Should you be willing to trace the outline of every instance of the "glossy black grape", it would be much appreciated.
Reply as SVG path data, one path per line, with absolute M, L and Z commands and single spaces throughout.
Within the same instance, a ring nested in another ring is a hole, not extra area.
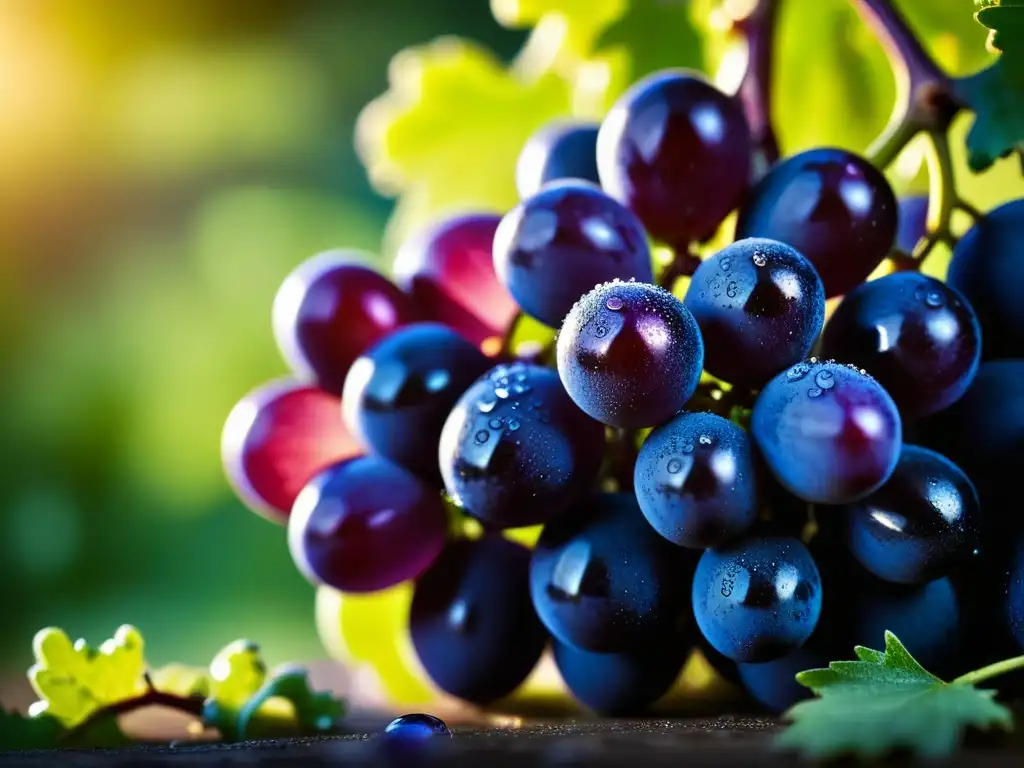
M 993 210 L 973 226 L 956 245 L 947 275 L 947 284 L 957 289 L 970 301 L 978 315 L 984 341 L 982 353 L 985 360 L 1016 358 L 1024 357 L 1024 306 L 1020 288 L 1024 279 L 1024 199 L 1017 199 Z
M 1001 360 L 983 363 L 968 390 L 955 404 L 920 425 L 919 441 L 947 457 L 964 471 L 974 484 L 980 498 L 984 515 L 984 537 L 997 537 L 1024 529 L 1024 516 L 1017 505 L 1006 501 L 1019 497 L 1019 480 L 1024 461 L 1024 360 Z
M 494 265 L 499 279 L 525 313 L 556 329 L 577 300 L 597 284 L 614 279 L 652 281 L 651 256 L 643 226 L 632 213 L 592 184 L 571 180 L 551 183 L 504 216 L 495 234 L 493 249 Z
M 654 530 L 673 543 L 683 547 L 704 548 L 725 543 L 746 531 L 757 517 L 758 504 L 753 445 L 748 433 L 731 421 L 710 413 L 681 413 L 655 429 L 641 447 L 635 466 L 634 489 L 642 511 Z
M 597 653 L 578 649 L 556 641 L 554 645 L 555 662 L 565 684 L 576 700 L 592 711 L 600 715 L 617 717 L 643 714 L 669 691 L 678 677 L 689 654 L 690 644 L 682 637 L 673 637 L 674 640 L 641 647 L 627 653 Z
M 654 284 L 613 282 L 597 286 L 573 306 L 557 337 L 557 368 L 567 392 L 581 409 L 600 422 L 622 428 L 650 427 L 663 422 L 681 409 L 697 389 L 703 365 L 704 349 L 699 329 L 691 314 L 676 297 Z
M 558 122 L 549 125 L 534 134 L 523 147 L 516 164 L 516 186 L 521 200 L 537 193 L 543 185 L 553 181 L 565 179 L 580 179 L 599 186 L 596 152 L 599 125 L 587 123 Z
M 409 626 L 413 646 L 425 670 L 437 686 L 456 697 L 478 704 L 485 704 L 510 694 L 523 682 L 537 664 L 547 640 L 547 633 L 539 621 L 530 598 L 529 579 L 530 551 L 521 545 L 496 536 L 487 536 L 475 541 L 462 540 L 450 543 L 432 567 L 417 581 L 411 607 Z
M 736 385 L 758 388 L 781 371 L 805 358 L 811 350 L 824 323 L 825 303 L 824 288 L 813 266 L 797 250 L 779 242 L 761 239 L 746 239 L 733 243 L 700 264 L 692 278 L 683 303 L 696 319 L 705 343 L 705 368 L 713 376 Z
M 581 649 L 600 652 L 627 652 L 677 630 L 687 613 L 689 567 L 685 553 L 655 533 L 644 518 L 632 494 L 599 494 L 584 499 L 546 525 L 534 551 L 531 566 L 531 595 L 541 621 L 559 641 Z
M 449 328 L 436 323 L 420 323 L 400 328 L 361 356 L 353 364 L 346 379 L 342 397 L 345 423 L 368 449 L 430 481 L 440 479 L 436 448 L 446 419 L 462 393 L 491 367 L 492 363 L 479 349 Z
M 597 159 L 602 187 L 636 213 L 652 236 L 675 247 L 684 247 L 691 241 L 704 241 L 712 235 L 727 215 L 738 205 L 751 177 L 753 148 L 752 136 L 739 101 L 719 91 L 699 73 L 670 69 L 650 75 L 634 84 L 623 94 L 602 123 L 597 142 Z
M 543 523 L 572 504 L 595 480 L 604 452 L 604 429 L 577 408 L 565 391 L 556 373 L 550 369 L 518 362 L 510 365 L 498 365 L 474 383 L 461 397 L 444 424 L 439 445 L 440 468 L 448 494 L 467 513 L 492 528 L 512 528 Z
M 865 499 L 847 508 L 849 548 L 862 565 L 881 579 L 904 584 L 924 583 L 949 574 L 955 566 L 971 555 L 980 542 L 981 509 L 974 486 L 963 472 L 946 458 L 930 450 L 916 446 L 904 445 L 895 471 L 884 485 Z
M 726 657 L 738 662 L 765 662 L 780 658 L 802 646 L 815 629 L 822 607 L 822 591 L 819 572 L 812 556 L 799 540 L 785 537 L 743 539 L 725 547 L 706 550 L 699 562 L 693 579 L 692 598 L 694 615 L 698 626 L 710 645 Z
M 896 197 L 884 175 L 864 158 L 841 149 L 821 148 L 804 152 L 781 161 L 756 185 L 741 208 L 735 238 L 762 237 L 781 241 L 795 247 L 813 264 L 821 278 L 828 298 L 845 294 L 866 279 L 892 249 L 897 231 L 898 218 Z
M 862 284 L 848 294 L 830 318 L 823 333 L 821 351 L 823 356 L 842 360 L 866 369 L 890 394 L 905 418 L 918 418 L 946 408 L 962 395 L 977 372 L 982 346 L 981 331 L 974 310 L 959 292 L 933 278 L 914 272 L 900 272 Z
M 1018 545 L 1011 561 L 1006 596 L 1006 618 L 1011 635 L 1019 647 L 1019 652 L 1024 652 L 1024 538 Z
M 893 472 L 900 453 L 902 424 L 895 404 L 878 382 L 856 368 L 813 359 L 800 363 L 771 380 L 759 394 L 751 418 L 751 431 L 769 469 L 784 487 L 796 496 L 814 503 L 827 504 L 850 503 L 866 496 L 884 483 Z

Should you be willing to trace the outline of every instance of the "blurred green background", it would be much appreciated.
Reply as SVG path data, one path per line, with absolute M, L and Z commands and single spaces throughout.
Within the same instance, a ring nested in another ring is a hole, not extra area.
M 0 7 L 0 381 L 0 578 L 4 600 L 0 637 L 0 673 L 8 677 L 29 665 L 32 631 L 52 623 L 97 642 L 128 621 L 146 635 L 151 661 L 205 662 L 223 643 L 244 635 L 259 640 L 271 662 L 322 656 L 313 623 L 312 590 L 291 565 L 282 530 L 249 513 L 234 499 L 222 475 L 218 445 L 224 417 L 242 393 L 285 372 L 270 335 L 270 304 L 279 282 L 294 265 L 314 252 L 343 245 L 387 253 L 408 229 L 450 209 L 511 204 L 511 157 L 533 124 L 503 103 L 438 105 L 429 131 L 403 138 L 435 152 L 470 134 L 475 142 L 428 184 L 397 183 L 405 193 L 384 247 L 381 240 L 394 203 L 374 192 L 354 149 L 355 120 L 364 105 L 388 89 L 388 61 L 399 49 L 447 34 L 469 37 L 511 62 L 529 34 L 498 25 L 486 0 L 9 0 Z M 786 151 L 821 143 L 863 149 L 885 123 L 895 88 L 880 48 L 843 0 L 789 0 L 781 27 L 777 84 L 779 130 Z M 629 80 L 657 67 L 679 64 L 737 70 L 725 47 L 721 14 L 744 4 L 735 0 L 634 0 L 627 11 L 621 0 L 494 2 L 498 16 L 527 18 L 551 7 L 576 8 L 577 25 L 607 10 L 618 21 L 596 35 L 570 27 L 612 75 L 595 101 L 556 94 L 543 103 L 550 113 L 598 113 Z M 970 72 L 986 62 L 985 31 L 973 21 L 970 0 L 905 0 L 900 3 L 937 57 L 954 72 Z M 964 179 L 969 198 L 984 207 L 1024 193 L 1016 166 L 1003 162 L 983 178 Z M 922 188 L 920 156 L 910 151 L 892 178 L 900 190 Z M 517 66 L 528 71 L 545 43 L 539 28 Z M 466 186 L 465 178 L 481 179 L 481 171 L 495 175 L 491 190 Z M 576 38 L 556 33 L 549 47 L 563 53 Z M 563 74 L 571 68 L 560 60 L 543 64 Z

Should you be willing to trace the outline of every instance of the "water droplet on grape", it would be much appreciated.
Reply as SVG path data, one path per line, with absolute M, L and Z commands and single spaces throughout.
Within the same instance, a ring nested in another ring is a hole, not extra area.
M 822 370 L 817 373 L 815 377 L 815 383 L 817 387 L 823 390 L 827 390 L 833 388 L 835 384 L 834 374 L 830 371 L 826 370 Z
M 521 424 L 518 420 L 513 418 L 509 420 L 507 426 L 510 431 L 516 431 L 520 428 Z
M 497 401 L 488 399 L 489 400 L 480 400 L 477 405 L 478 409 L 481 413 L 489 413 L 497 406 Z
M 433 393 L 439 392 L 449 385 L 450 377 L 448 371 L 441 369 L 428 372 L 424 379 L 424 385 L 427 391 Z
M 937 309 L 943 307 L 945 303 L 943 296 L 937 291 L 929 291 L 925 298 L 925 304 L 930 308 Z
M 489 421 L 489 427 L 492 429 L 500 429 L 502 426 L 502 421 L 496 418 Z
M 494 391 L 495 395 L 500 399 L 506 399 L 509 395 L 509 391 L 506 387 L 502 386 L 497 386 Z
M 475 433 L 474 439 L 476 443 L 481 444 L 486 443 L 490 436 L 489 432 L 485 430 L 481 430 Z
M 812 398 L 817 398 L 822 394 L 822 390 L 818 388 L 813 388 L 808 391 L 808 396 Z
M 803 363 L 799 363 L 790 369 L 787 374 L 788 381 L 795 382 L 804 378 L 808 374 L 810 370 L 809 366 Z
M 727 297 L 731 298 L 735 298 L 737 294 L 738 290 L 737 284 L 733 281 L 730 281 L 727 286 L 726 291 Z
M 607 328 L 603 326 L 597 326 L 595 331 L 595 335 L 599 338 L 604 337 L 607 333 Z
M 720 265 L 721 270 L 727 272 L 731 270 L 732 262 L 732 258 L 727 256 L 721 260 Z
M 693 452 L 694 448 L 693 443 L 684 443 L 681 447 L 681 451 L 688 454 Z
M 767 259 L 763 252 L 757 251 L 756 250 L 752 258 L 754 264 L 759 267 L 763 267 L 767 264 Z
M 676 474 L 680 471 L 682 467 L 682 463 L 679 459 L 673 458 L 668 462 L 667 467 L 668 472 L 672 474 Z
M 699 438 L 700 444 L 705 445 L 710 445 L 712 441 L 711 440 L 710 436 L 702 434 Z
M 616 296 L 613 296 L 608 298 L 606 302 L 606 306 L 609 310 L 616 311 L 620 310 L 623 306 L 623 302 L 622 299 Z

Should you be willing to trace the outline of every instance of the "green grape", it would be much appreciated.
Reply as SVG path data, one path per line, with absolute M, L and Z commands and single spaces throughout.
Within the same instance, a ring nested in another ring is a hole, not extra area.
M 210 681 L 210 695 L 223 709 L 238 710 L 264 683 L 267 676 L 267 670 L 258 645 L 252 641 L 241 639 L 228 644 L 215 655 L 209 667 Z
M 47 714 L 56 718 L 66 727 L 77 725 L 98 709 L 143 694 L 146 689 L 144 677 L 145 667 L 143 638 L 137 629 L 125 624 L 97 649 L 80 640 L 73 644 L 65 632 L 57 628 L 46 628 L 36 634 L 32 645 L 36 662 L 28 672 L 30 683 L 40 699 L 31 706 L 29 712 L 33 716 Z

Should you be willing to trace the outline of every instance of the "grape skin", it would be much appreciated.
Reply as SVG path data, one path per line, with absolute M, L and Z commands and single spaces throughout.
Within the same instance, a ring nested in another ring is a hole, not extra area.
M 685 553 L 654 533 L 643 517 L 632 494 L 601 494 L 585 498 L 546 525 L 534 550 L 531 563 L 530 585 L 533 602 L 541 621 L 558 641 L 579 649 L 597 652 L 626 652 L 673 631 L 686 614 L 688 564 Z
M 508 292 L 499 282 L 494 270 L 492 251 L 494 236 L 501 219 L 498 215 L 486 213 L 469 213 L 446 219 L 422 231 L 402 244 L 397 253 L 392 267 L 396 284 L 411 297 L 426 319 L 436 320 L 448 326 L 476 345 L 480 345 L 484 340 L 503 335 L 519 309 Z
M 566 318 L 557 339 L 557 368 L 566 391 L 583 411 L 604 424 L 627 429 L 650 427 L 663 422 L 681 409 L 695 392 L 703 368 L 704 350 L 699 329 L 691 314 L 675 296 L 657 286 L 630 282 L 613 282 L 597 286 L 578 302 Z
M 594 123 L 556 122 L 546 126 L 534 134 L 524 146 L 518 158 L 516 168 L 516 187 L 521 200 L 536 194 L 546 183 L 566 179 L 579 179 L 599 186 L 596 153 L 596 146 L 599 125 Z
M 881 486 L 891 475 L 899 458 L 902 424 L 897 408 L 885 390 L 869 376 L 849 366 L 812 360 L 801 363 L 771 380 L 759 394 L 752 411 L 751 432 L 771 472 L 789 492 L 809 502 L 823 504 L 842 504 L 857 501 Z
M 465 512 L 491 528 L 510 528 L 541 524 L 563 511 L 585 492 L 598 474 L 604 450 L 604 429 L 579 410 L 569 398 L 554 371 L 535 365 L 516 363 L 494 367 L 465 391 L 445 422 L 437 449 L 446 491 Z
M 596 284 L 614 279 L 648 281 L 653 280 L 650 250 L 643 227 L 633 214 L 594 185 L 576 180 L 567 180 L 549 184 L 519 205 L 503 218 L 495 234 L 493 252 L 495 269 L 499 279 L 525 313 L 556 329 L 578 299 Z
M 486 704 L 512 693 L 526 678 L 537 664 L 547 640 L 547 634 L 534 611 L 529 592 L 530 550 L 498 536 L 487 536 L 475 541 L 462 540 L 450 543 L 432 567 L 417 581 L 409 619 L 410 636 L 418 657 L 432 680 L 443 690 L 464 700 L 479 704 Z
M 345 423 L 367 448 L 432 483 L 441 480 L 436 448 L 446 419 L 463 392 L 491 367 L 491 361 L 472 344 L 448 328 L 437 323 L 417 323 L 398 329 L 365 353 L 353 364 L 346 379 L 342 400 Z
M 799 540 L 787 537 L 746 538 L 722 548 L 706 550 L 697 565 L 692 590 L 693 609 L 697 624 L 709 644 L 727 658 L 741 662 L 768 662 L 782 657 L 803 645 L 813 632 L 821 612 L 822 591 L 818 569 L 811 555 Z
M 849 523 L 848 544 L 852 553 L 865 568 L 883 580 L 905 584 L 920 584 L 948 575 L 954 567 L 971 555 L 979 541 L 981 510 L 975 489 L 962 470 L 940 454 L 918 446 L 904 445 L 895 471 L 884 485 L 865 499 L 847 509 Z
M 761 237 L 781 241 L 795 248 L 813 264 L 822 280 L 828 298 L 843 295 L 865 280 L 889 253 L 894 244 L 898 222 L 897 200 L 885 176 L 864 158 L 841 149 L 821 148 L 803 152 L 781 161 L 755 186 L 740 209 L 735 238 Z
M 300 379 L 316 381 L 326 391 L 340 396 L 350 366 L 367 348 L 399 327 L 421 318 L 411 299 L 385 277 L 366 266 L 366 256 L 346 251 L 329 251 L 313 257 L 299 265 L 287 276 L 275 296 L 272 314 L 274 336 L 284 359 Z
M 805 358 L 816 341 L 824 322 L 825 304 L 824 288 L 813 266 L 795 249 L 776 241 L 754 238 L 735 242 L 701 263 L 693 275 L 683 303 L 696 319 L 705 343 L 705 369 L 714 376 L 737 386 L 758 388 L 781 371 Z
M 685 249 L 691 241 L 704 241 L 712 236 L 726 216 L 738 205 L 749 183 L 753 162 L 753 139 L 739 101 L 720 92 L 699 73 L 682 70 L 668 70 L 652 74 L 634 84 L 619 99 L 602 122 L 597 141 L 597 162 L 602 186 L 606 191 L 636 213 L 652 236 L 677 249 Z
M 904 272 L 886 276 L 860 285 L 845 297 L 829 320 L 822 337 L 822 356 L 844 360 L 867 370 L 890 394 L 904 417 L 911 419 L 929 415 L 946 408 L 962 396 L 976 374 L 982 351 L 981 329 L 972 306 L 959 292 L 933 278 L 913 272 Z
M 654 530 L 676 545 L 701 549 L 722 544 L 744 533 L 757 518 L 758 504 L 753 447 L 747 431 L 715 414 L 683 412 L 653 430 L 641 447 L 634 470 L 634 488 L 642 511 Z
M 1024 271 L 1024 199 L 1017 199 L 994 209 L 972 227 L 956 245 L 947 273 L 947 284 L 962 293 L 976 310 L 984 341 L 982 353 L 985 360 L 1024 358 L 1024 304 L 1020 297 L 1020 287 Z
M 434 561 L 444 545 L 448 528 L 447 516 L 439 494 L 409 472 L 376 456 L 366 456 L 347 460 L 331 466 L 316 475 L 299 494 L 288 521 L 288 543 L 293 560 L 301 573 L 315 585 L 325 584 L 343 592 L 375 592 L 418 576 Z

